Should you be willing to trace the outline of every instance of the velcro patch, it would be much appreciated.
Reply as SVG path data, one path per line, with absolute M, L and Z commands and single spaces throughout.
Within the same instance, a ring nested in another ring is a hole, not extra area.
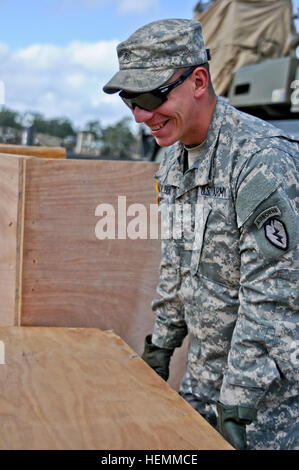
M 273 178 L 266 178 L 262 172 L 258 171 L 251 180 L 244 185 L 239 192 L 237 196 L 236 205 L 238 228 L 242 226 L 255 211 L 260 204 L 268 198 L 270 197 L 270 195 L 276 191 L 278 184 Z
M 269 240 L 271 244 L 278 248 L 283 250 L 287 250 L 288 248 L 288 234 L 285 226 L 283 222 L 277 219 L 273 218 L 272 217 L 265 225 L 265 235 L 268 240 Z
M 281 211 L 280 210 L 277 206 L 273 206 L 263 211 L 258 215 L 254 221 L 254 223 L 257 227 L 259 230 L 267 220 L 276 216 L 280 216 L 281 215 Z

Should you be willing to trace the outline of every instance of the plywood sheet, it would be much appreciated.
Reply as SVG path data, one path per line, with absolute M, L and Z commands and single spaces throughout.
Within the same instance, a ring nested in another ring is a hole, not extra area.
M 22 325 L 32 325 L 94 327 L 113 329 L 117 326 L 117 333 L 127 340 L 136 336 L 141 329 L 151 328 L 153 320 L 150 304 L 156 288 L 160 255 L 160 240 L 149 240 L 115 239 L 100 240 L 96 238 L 95 227 L 100 218 L 95 215 L 96 208 L 99 204 L 108 203 L 114 207 L 117 215 L 118 196 L 126 197 L 126 204 L 140 203 L 148 207 L 151 203 L 155 204 L 155 194 L 153 176 L 156 165 L 145 163 L 89 161 L 69 161 L 31 160 L 26 162 L 26 199 L 24 233 Z M 148 318 L 147 325 L 143 322 Z
M 0 154 L 0 299 L 1 303 L 0 326 L 13 325 L 17 324 L 18 318 L 19 294 L 20 256 L 20 243 L 22 227 L 22 208 L 23 186 L 23 160 L 19 158 L 13 158 L 9 156 Z
M 0 449 L 171 449 L 232 449 L 222 437 L 169 386 L 142 361 L 123 340 L 111 332 L 105 332 L 95 329 L 79 329 L 36 327 L 0 328 L 0 339 L 5 345 L 5 365 L 0 365 Z
M 160 257 L 160 240 L 150 238 L 148 216 L 148 239 L 119 239 L 116 229 L 116 239 L 99 240 L 94 231 L 100 218 L 94 214 L 99 204 L 111 204 L 115 210 L 116 226 L 119 213 L 118 197 L 125 198 L 127 210 L 132 204 L 143 204 L 149 216 L 150 205 L 156 206 L 156 192 L 153 176 L 159 164 L 142 162 L 81 161 L 67 160 L 54 161 L 33 159 L 26 161 L 26 199 L 24 233 L 23 284 L 21 325 L 33 326 L 97 327 L 103 329 L 112 329 L 119 335 L 140 355 L 143 350 L 145 335 L 151 333 L 155 318 L 151 310 L 151 301 L 156 294 Z M 177 390 L 185 370 L 187 343 L 176 351 L 171 362 L 169 383 Z M 127 223 L 134 218 L 128 215 Z
M 150 305 L 155 295 L 160 257 L 160 241 L 155 239 L 137 240 L 97 240 L 94 227 L 99 219 L 95 214 L 96 206 L 102 203 L 112 204 L 117 209 L 118 196 L 125 197 L 127 208 L 133 203 L 141 203 L 147 211 L 156 198 L 153 179 L 158 164 L 123 162 L 55 161 L 0 154 L 0 187 L 2 197 L 0 203 L 1 242 L 0 251 L 0 289 L 2 306 L 0 325 L 30 325 L 99 327 L 105 329 L 112 329 L 141 355 L 145 335 L 152 331 L 154 320 Z M 187 343 L 182 348 L 176 351 L 172 359 L 169 383 L 177 390 L 185 368 Z

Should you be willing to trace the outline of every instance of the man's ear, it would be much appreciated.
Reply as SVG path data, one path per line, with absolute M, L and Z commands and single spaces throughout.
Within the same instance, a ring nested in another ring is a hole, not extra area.
M 201 97 L 206 91 L 208 89 L 209 85 L 209 75 L 208 71 L 204 68 L 203 67 L 199 67 L 193 72 L 194 86 L 194 96 L 197 98 Z

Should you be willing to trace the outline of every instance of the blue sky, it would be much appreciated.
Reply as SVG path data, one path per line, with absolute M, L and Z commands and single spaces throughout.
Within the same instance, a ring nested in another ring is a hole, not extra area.
M 164 18 L 176 17 L 181 18 L 191 18 L 196 0 L 24 0 L 0 0 L 0 19 L 2 40 L 10 45 L 12 49 L 23 47 L 36 43 L 48 43 L 60 45 L 65 45 L 69 42 L 75 40 L 95 42 L 101 39 L 109 40 L 116 39 L 123 40 L 139 27 L 149 22 Z
M 20 112 L 31 111 L 39 111 L 47 117 L 67 116 L 80 128 L 88 121 L 98 119 L 104 126 L 130 114 L 116 95 L 109 96 L 102 93 L 101 87 L 114 73 L 118 67 L 115 49 L 118 42 L 124 40 L 139 27 L 149 22 L 165 18 L 192 18 L 196 0 L 0 0 L 0 79 L 5 85 L 5 106 Z M 299 0 L 293 0 L 294 5 L 299 7 Z

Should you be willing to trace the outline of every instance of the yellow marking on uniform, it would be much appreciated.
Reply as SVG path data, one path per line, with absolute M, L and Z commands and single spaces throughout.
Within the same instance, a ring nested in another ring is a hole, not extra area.
M 156 181 L 156 190 L 157 192 L 156 203 L 159 204 L 159 193 L 160 195 L 159 187 L 159 183 L 157 179 Z

